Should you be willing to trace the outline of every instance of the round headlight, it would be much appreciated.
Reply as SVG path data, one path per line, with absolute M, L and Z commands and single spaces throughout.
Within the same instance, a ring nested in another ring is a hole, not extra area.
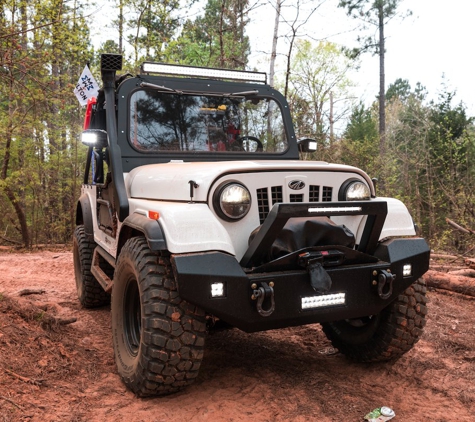
M 249 211 L 251 204 L 251 196 L 249 190 L 242 185 L 237 183 L 229 183 L 217 189 L 215 196 L 215 208 L 219 215 L 228 220 L 238 220 L 244 217 Z
M 370 200 L 371 194 L 369 188 L 365 183 L 359 180 L 349 180 L 343 184 L 341 190 L 340 188 L 339 200 L 353 201 L 366 200 Z

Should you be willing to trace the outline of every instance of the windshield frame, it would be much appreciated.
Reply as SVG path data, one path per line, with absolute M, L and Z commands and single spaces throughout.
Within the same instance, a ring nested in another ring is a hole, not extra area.
M 295 135 L 290 117 L 289 108 L 285 98 L 277 91 L 267 85 L 236 82 L 209 80 L 199 80 L 187 78 L 173 78 L 161 76 L 138 77 L 130 78 L 121 83 L 117 91 L 118 142 L 125 172 L 129 171 L 137 166 L 152 163 L 168 162 L 172 160 L 181 160 L 185 162 L 200 161 L 258 160 L 298 159 L 299 155 Z M 245 151 L 239 152 L 191 151 L 167 151 L 145 152 L 133 147 L 130 137 L 130 101 L 135 92 L 144 89 L 140 85 L 144 82 L 164 87 L 163 94 L 173 91 L 206 96 L 232 96 L 233 91 L 237 97 L 244 97 L 251 95 L 258 99 L 270 98 L 275 101 L 281 112 L 285 136 L 287 140 L 287 150 L 280 152 L 251 152 Z M 247 95 L 238 95 L 245 92 Z

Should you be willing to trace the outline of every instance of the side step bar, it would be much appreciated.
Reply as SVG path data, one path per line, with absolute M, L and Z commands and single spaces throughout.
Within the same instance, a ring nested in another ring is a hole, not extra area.
M 100 265 L 101 259 L 105 260 L 112 268 L 115 268 L 115 259 L 102 248 L 100 246 L 96 246 L 94 250 L 91 268 L 91 273 L 96 279 L 106 292 L 110 293 L 112 289 L 113 284 L 113 280 L 104 272 Z

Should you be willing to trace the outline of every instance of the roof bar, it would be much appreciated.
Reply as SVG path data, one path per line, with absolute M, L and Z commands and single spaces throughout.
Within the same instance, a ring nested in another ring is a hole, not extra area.
M 266 84 L 267 80 L 267 75 L 263 72 L 255 72 L 235 70 L 197 67 L 191 66 L 175 65 L 159 63 L 146 62 L 141 65 L 141 73 L 147 73 L 186 76 L 199 78 L 202 77 L 210 79 L 225 79 L 229 80 L 253 82 Z

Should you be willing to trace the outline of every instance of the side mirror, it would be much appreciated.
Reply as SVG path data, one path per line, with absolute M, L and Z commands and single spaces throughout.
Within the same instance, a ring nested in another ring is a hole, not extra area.
M 108 146 L 108 136 L 106 130 L 96 129 L 87 129 L 82 132 L 81 141 L 84 145 L 91 147 L 96 147 L 94 148 L 100 149 L 104 148 Z
M 300 152 L 315 152 L 317 149 L 317 141 L 313 139 L 307 138 L 302 139 L 297 141 L 298 147 Z

